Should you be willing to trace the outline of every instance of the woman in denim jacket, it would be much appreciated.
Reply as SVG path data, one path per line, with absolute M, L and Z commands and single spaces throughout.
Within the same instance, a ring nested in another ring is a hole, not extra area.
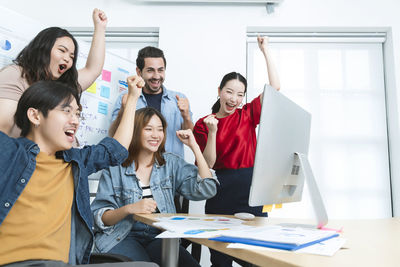
M 166 153 L 164 148 L 165 140 L 166 122 L 161 113 L 152 108 L 144 108 L 137 111 L 135 115 L 135 126 L 132 140 L 129 150 L 129 158 L 120 166 L 112 167 L 104 171 L 99 183 L 98 191 L 92 206 L 97 233 L 95 240 L 95 250 L 99 252 L 107 252 L 124 255 L 136 261 L 151 261 L 161 264 L 161 240 L 154 237 L 159 234 L 160 230 L 134 220 L 133 213 L 175 213 L 174 197 L 175 192 L 191 200 L 203 200 L 213 197 L 216 193 L 217 180 L 210 171 L 191 130 L 181 130 L 176 133 L 179 139 L 193 151 L 198 167 L 188 163 L 178 156 L 171 153 Z M 184 248 L 180 246 L 179 257 L 179 266 L 200 266 Z

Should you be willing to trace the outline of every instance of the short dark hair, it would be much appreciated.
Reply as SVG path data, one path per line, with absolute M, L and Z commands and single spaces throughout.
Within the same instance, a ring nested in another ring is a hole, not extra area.
M 139 166 L 138 159 L 139 153 L 142 148 L 141 139 L 143 130 L 149 122 L 154 115 L 155 115 L 161 120 L 164 134 L 164 138 L 161 143 L 158 149 L 153 156 L 153 163 L 155 159 L 160 166 L 165 165 L 165 159 L 162 157 L 165 151 L 166 133 L 167 123 L 163 115 L 157 110 L 151 107 L 147 107 L 136 110 L 135 117 L 134 126 L 134 130 L 131 143 L 128 150 L 129 154 L 128 158 L 122 164 L 122 166 L 127 167 L 132 164 L 133 161 L 135 161 L 135 165 L 136 171 Z
M 58 81 L 40 81 L 31 85 L 22 95 L 18 103 L 16 112 L 14 116 L 14 120 L 16 124 L 21 130 L 21 136 L 26 136 L 29 132 L 32 124 L 27 116 L 27 109 L 32 108 L 38 109 L 42 113 L 44 117 L 47 117 L 49 111 L 53 109 L 61 103 L 69 104 L 75 99 L 79 107 L 80 105 L 80 95 L 77 89 L 67 85 Z
M 164 54 L 162 50 L 158 48 L 150 46 L 147 46 L 138 51 L 138 55 L 136 61 L 136 65 L 140 70 L 141 72 L 143 69 L 145 64 L 144 61 L 145 58 L 162 58 L 164 62 L 164 67 L 166 67 L 166 60 Z
M 248 92 L 247 91 L 247 82 L 246 78 L 239 73 L 235 72 L 230 72 L 224 76 L 220 84 L 219 89 L 219 90 L 223 90 L 222 89 L 226 84 L 228 82 L 231 80 L 237 80 L 241 82 L 245 87 L 244 93 Z M 220 108 L 220 100 L 218 99 L 214 104 L 212 107 L 212 113 L 218 113 L 218 112 Z
M 26 79 L 29 85 L 31 85 L 35 82 L 43 80 L 53 80 L 49 67 L 51 55 L 51 51 L 55 43 L 58 38 L 67 37 L 71 38 L 75 47 L 72 67 L 60 76 L 57 80 L 65 83 L 80 90 L 82 90 L 78 82 L 78 72 L 76 68 L 76 64 L 78 57 L 78 44 L 76 40 L 67 30 L 57 27 L 51 27 L 45 29 L 38 33 L 34 39 L 21 51 L 13 62 L 22 68 L 22 77 Z

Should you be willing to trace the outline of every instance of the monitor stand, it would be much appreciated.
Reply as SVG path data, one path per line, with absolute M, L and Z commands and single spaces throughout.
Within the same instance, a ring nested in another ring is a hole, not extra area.
M 295 152 L 294 159 L 294 163 L 298 162 L 300 165 L 300 171 L 299 175 L 303 175 L 305 180 L 308 185 L 310 196 L 311 201 L 316 219 L 316 223 L 308 225 L 309 224 L 288 224 L 284 223 L 279 225 L 295 227 L 312 228 L 321 228 L 328 223 L 328 217 L 326 211 L 321 195 L 314 177 L 307 155 L 300 153 Z

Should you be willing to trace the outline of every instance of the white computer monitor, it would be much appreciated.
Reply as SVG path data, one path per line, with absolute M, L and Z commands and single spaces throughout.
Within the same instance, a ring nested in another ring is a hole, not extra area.
M 311 118 L 311 114 L 282 94 L 266 84 L 264 90 L 264 94 L 258 136 L 253 176 L 250 190 L 249 203 L 250 206 L 256 206 L 301 201 L 303 189 L 306 180 L 309 188 L 310 195 L 317 221 L 315 226 L 321 227 L 327 223 L 328 219 L 324 206 L 307 157 L 310 138 Z

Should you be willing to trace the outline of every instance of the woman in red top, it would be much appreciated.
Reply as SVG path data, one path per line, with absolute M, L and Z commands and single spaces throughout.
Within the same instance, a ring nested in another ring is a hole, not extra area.
M 217 194 L 214 198 L 207 200 L 205 209 L 206 213 L 219 214 L 233 214 L 239 212 L 248 212 L 258 216 L 268 216 L 262 213 L 262 207 L 249 207 L 248 202 L 249 193 L 253 170 L 256 147 L 256 128 L 260 120 L 263 92 L 251 102 L 240 108 L 247 89 L 247 81 L 240 73 L 232 72 L 224 76 L 218 89 L 219 98 L 212 108 L 212 114 L 198 120 L 193 130 L 196 139 L 210 168 L 215 169 L 220 183 Z M 258 37 L 258 45 L 264 56 L 267 67 L 270 85 L 276 89 L 280 89 L 279 79 L 269 55 L 267 38 Z M 232 257 L 210 250 L 212 266 L 232 266 Z

